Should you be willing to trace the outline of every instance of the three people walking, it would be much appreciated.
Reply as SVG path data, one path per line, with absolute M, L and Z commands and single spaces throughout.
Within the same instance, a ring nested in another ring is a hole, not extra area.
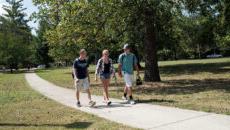
M 133 79 L 134 67 L 137 71 L 137 75 L 139 76 L 139 69 L 137 65 L 137 60 L 136 56 L 132 53 L 130 51 L 131 47 L 127 44 L 125 44 L 123 50 L 125 51 L 119 56 L 118 63 L 118 73 L 120 77 L 124 77 L 125 85 L 124 90 L 124 94 L 122 98 L 126 101 L 127 101 L 131 104 L 135 104 L 135 102 L 133 99 L 132 93 Z M 88 69 L 89 66 L 86 60 L 87 53 L 83 48 L 80 52 L 80 56 L 74 61 L 73 68 L 73 74 L 74 82 L 76 89 L 77 106 L 80 107 L 81 105 L 79 97 L 80 95 L 80 90 L 81 88 L 85 89 L 88 94 L 89 104 L 91 107 L 95 105 L 97 103 L 91 100 L 90 85 L 90 81 Z M 96 67 L 95 75 L 95 79 L 97 82 L 97 77 L 99 77 L 102 83 L 103 87 L 104 102 L 108 105 L 111 105 L 112 102 L 109 99 L 108 87 L 109 87 L 111 77 L 115 76 L 115 70 L 113 64 L 113 62 L 111 58 L 109 58 L 109 51 L 107 50 L 103 50 L 102 55 L 102 56 L 98 61 Z

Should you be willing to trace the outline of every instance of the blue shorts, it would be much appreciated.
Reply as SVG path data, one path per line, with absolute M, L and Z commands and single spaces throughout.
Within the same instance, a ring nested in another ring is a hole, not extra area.
M 110 79 L 110 75 L 112 74 L 109 73 L 104 73 L 100 74 L 100 79 L 103 79 L 101 80 L 106 79 Z

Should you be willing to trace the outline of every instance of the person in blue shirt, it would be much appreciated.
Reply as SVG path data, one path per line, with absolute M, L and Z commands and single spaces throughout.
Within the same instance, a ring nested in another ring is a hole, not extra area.
M 83 88 L 88 93 L 89 105 L 92 107 L 97 103 L 91 100 L 91 95 L 89 87 L 90 87 L 90 80 L 88 70 L 89 65 L 88 64 L 86 60 L 87 53 L 85 49 L 81 49 L 80 51 L 80 55 L 79 58 L 78 58 L 74 61 L 73 68 L 73 75 L 75 87 L 76 88 L 76 92 L 77 104 L 75 104 L 79 107 L 81 106 L 79 98 L 80 93 L 80 89 Z
M 129 96 L 129 103 L 131 104 L 135 104 L 135 101 L 133 100 L 132 93 L 133 80 L 134 66 L 137 72 L 137 76 L 139 76 L 139 69 L 137 65 L 137 60 L 136 56 L 132 53 L 130 51 L 131 48 L 130 48 L 129 44 L 125 44 L 123 48 L 124 52 L 125 53 L 120 54 L 120 55 L 118 59 L 118 73 L 120 77 L 124 76 L 125 85 L 124 90 L 124 94 L 123 98 L 124 100 L 128 100 L 127 96 Z

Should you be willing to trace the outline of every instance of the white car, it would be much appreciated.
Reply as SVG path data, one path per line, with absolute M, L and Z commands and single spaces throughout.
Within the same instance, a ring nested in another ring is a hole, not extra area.
M 220 54 L 210 54 L 212 55 L 207 55 L 207 58 L 217 58 L 224 57 Z
M 47 66 L 45 65 L 38 65 L 37 68 L 39 69 L 43 69 Z

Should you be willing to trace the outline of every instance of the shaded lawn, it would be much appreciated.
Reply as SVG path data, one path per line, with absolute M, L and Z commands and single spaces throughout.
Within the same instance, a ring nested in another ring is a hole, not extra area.
M 191 60 L 171 61 L 159 62 L 162 82 L 156 83 L 146 83 L 143 85 L 138 87 L 134 87 L 134 97 L 140 102 L 151 103 L 156 104 L 176 107 L 189 109 L 202 111 L 219 113 L 226 114 L 230 115 L 230 58 L 221 58 L 217 59 Z M 73 82 L 71 76 L 71 68 L 63 68 L 61 69 L 39 70 L 37 73 L 43 78 L 48 80 L 58 85 L 69 88 L 73 88 Z M 118 85 L 116 85 L 112 79 L 110 89 L 110 94 L 112 97 L 121 98 L 124 84 L 122 79 L 118 78 Z M 95 66 L 90 66 L 91 87 L 93 94 L 102 95 L 102 90 L 100 82 L 94 82 L 94 70 Z M 141 72 L 141 76 L 143 77 L 143 72 Z
M 113 130 L 122 129 L 134 129 L 129 127 L 116 123 L 85 113 L 62 105 L 50 100 L 34 91 L 29 87 L 24 78 L 24 74 L 4 74 L 0 73 L 0 129 L 4 130 L 11 129 L 19 129 L 23 130 L 27 129 L 29 130 L 34 129 L 38 130 L 51 129 L 57 129 L 61 130 L 68 129 L 115 129 Z

